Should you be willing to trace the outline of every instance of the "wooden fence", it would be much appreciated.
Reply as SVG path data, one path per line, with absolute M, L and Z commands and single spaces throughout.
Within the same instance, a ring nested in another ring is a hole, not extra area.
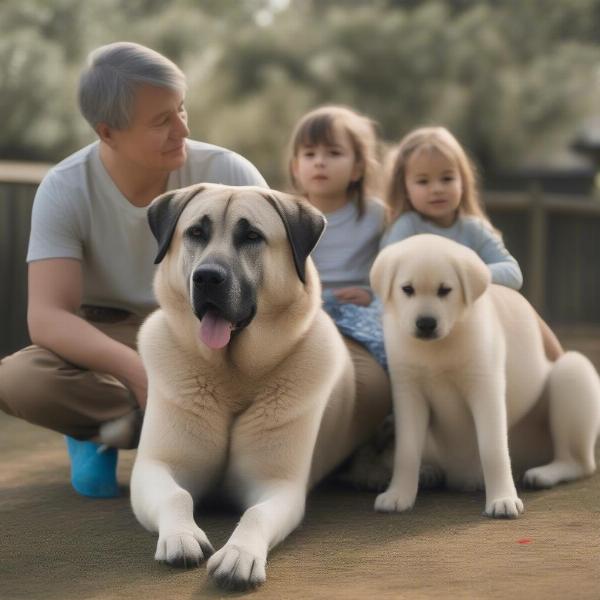
M 49 164 L 4 162 L 0 162 L 0 358 L 29 343 L 26 322 L 27 272 L 25 260 L 29 234 L 32 203 L 37 186 L 49 168 Z
M 519 194 L 487 193 L 483 196 L 493 223 L 502 231 L 507 246 L 521 265 L 525 280 L 523 292 L 546 319 L 554 325 L 600 326 L 600 201 L 593 198 L 580 198 L 551 195 L 542 196 L 539 190 L 533 189 Z M 0 162 L 0 357 L 27 344 L 26 315 L 26 267 L 25 260 L 33 198 L 37 185 L 50 165 Z
M 587 198 L 550 195 L 542 195 L 538 188 L 534 188 L 525 193 L 517 194 L 484 194 L 486 207 L 495 226 L 502 231 L 506 245 L 521 265 L 524 275 L 523 293 L 549 322 L 558 325 L 600 325 L 600 201 L 596 198 Z

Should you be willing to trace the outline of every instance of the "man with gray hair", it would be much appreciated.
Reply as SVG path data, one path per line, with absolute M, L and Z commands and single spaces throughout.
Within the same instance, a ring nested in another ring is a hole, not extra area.
M 200 182 L 267 186 L 257 169 L 243 157 L 220 147 L 187 139 L 189 134 L 185 103 L 186 78 L 176 65 L 157 52 L 138 44 L 122 42 L 100 47 L 90 54 L 87 68 L 81 76 L 79 90 L 80 111 L 100 138 L 56 165 L 39 185 L 34 202 L 28 256 L 28 324 L 32 345 L 0 361 L 0 410 L 67 435 L 72 485 L 79 494 L 95 497 L 113 497 L 119 494 L 116 477 L 117 449 L 136 447 L 147 390 L 146 374 L 136 348 L 136 333 L 145 316 L 157 306 L 152 289 L 156 244 L 146 220 L 146 209 L 152 199 L 166 191 Z

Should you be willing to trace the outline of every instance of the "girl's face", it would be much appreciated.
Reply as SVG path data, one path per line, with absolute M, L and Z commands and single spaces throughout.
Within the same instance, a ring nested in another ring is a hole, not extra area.
M 428 150 L 417 151 L 410 156 L 406 164 L 405 175 L 405 184 L 409 200 L 416 211 L 439 226 L 448 227 L 454 222 L 461 200 L 463 192 L 462 182 L 457 164 L 435 149 L 426 149 Z
M 321 143 L 314 145 L 301 146 L 292 161 L 292 170 L 294 177 L 310 201 L 321 200 L 346 200 L 348 187 L 351 183 L 360 179 L 363 173 L 362 165 L 356 160 L 355 154 L 349 134 L 339 125 L 334 125 L 331 145 Z

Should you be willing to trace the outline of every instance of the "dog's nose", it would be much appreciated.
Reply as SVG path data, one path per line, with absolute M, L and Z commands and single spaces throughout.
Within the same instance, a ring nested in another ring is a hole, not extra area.
M 425 316 L 417 318 L 416 323 L 417 330 L 419 334 L 425 337 L 430 337 L 435 331 L 437 327 L 437 320 L 433 317 L 428 316 Z
M 218 286 L 224 283 L 227 278 L 227 272 L 225 268 L 218 264 L 202 264 L 194 272 L 192 278 L 195 285 L 206 287 L 211 286 Z

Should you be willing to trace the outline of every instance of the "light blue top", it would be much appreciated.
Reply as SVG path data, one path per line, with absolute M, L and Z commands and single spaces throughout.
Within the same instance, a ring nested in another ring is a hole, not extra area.
M 359 218 L 356 202 L 349 202 L 340 209 L 326 214 L 327 224 L 325 231 L 311 255 L 319 274 L 324 289 L 352 286 L 369 287 L 369 271 L 378 252 L 380 239 L 384 229 L 385 209 L 378 200 L 367 200 L 365 214 Z
M 412 211 L 403 214 L 395 221 L 383 237 L 381 241 L 381 248 L 415 235 L 428 233 L 442 236 L 457 242 L 475 251 L 479 256 L 490 268 L 493 283 L 503 285 L 516 290 L 520 289 L 523 283 L 523 278 L 521 270 L 516 260 L 508 251 L 499 235 L 495 233 L 489 224 L 482 219 L 474 216 L 459 216 L 450 227 L 441 227 L 423 218 L 418 212 Z

